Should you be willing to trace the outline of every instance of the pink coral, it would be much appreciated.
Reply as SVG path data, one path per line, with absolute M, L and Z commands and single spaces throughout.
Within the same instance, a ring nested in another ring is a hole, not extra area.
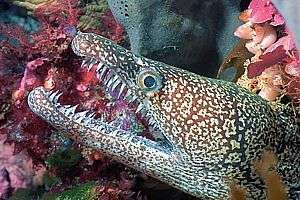
M 285 24 L 284 18 L 282 16 L 270 1 L 266 0 L 252 0 L 249 6 L 249 9 L 245 11 L 241 14 L 240 19 L 246 23 L 242 25 L 235 30 L 235 35 L 241 38 L 249 40 L 246 44 L 247 49 L 255 55 L 250 60 L 247 64 L 247 75 L 249 79 L 254 79 L 259 82 L 257 85 L 261 96 L 270 101 L 274 101 L 285 92 L 291 98 L 294 103 L 299 102 L 300 88 L 298 83 L 300 78 L 300 65 L 299 52 L 295 45 L 295 41 L 292 34 L 288 30 Z M 280 84 L 275 87 L 270 80 L 274 80 L 273 76 L 276 77 L 280 76 Z M 267 76 L 269 81 L 265 82 Z
M 8 176 L 8 172 L 5 168 L 1 168 L 3 169 L 0 169 L 0 198 L 1 200 L 4 199 L 8 199 L 11 191 L 9 175 Z
M 274 6 L 270 0 L 252 0 L 249 6 L 249 8 L 251 11 L 251 15 L 249 19 L 252 23 L 256 23 L 258 24 L 268 22 L 270 23 L 270 25 L 276 26 L 285 24 L 284 23 L 284 19 L 282 16 Z
M 249 21 L 243 25 L 237 28 L 237 30 L 233 33 L 237 36 L 243 39 L 245 39 L 250 40 L 250 41 L 246 43 L 246 47 L 249 51 L 257 56 L 261 54 L 261 52 L 273 44 L 277 39 L 277 35 L 276 31 L 273 26 L 272 26 L 268 24 L 253 24 L 253 23 Z
M 5 144 L 6 137 L 2 135 L 0 135 L 1 136 L 0 141 L 0 171 L 2 172 L 2 176 L 0 178 L 0 185 L 2 189 L 0 191 L 0 196 L 5 195 L 5 193 L 8 189 L 9 188 L 15 189 L 28 187 L 32 185 L 32 181 L 34 176 L 33 164 L 31 159 L 23 152 L 17 153 L 19 154 L 14 155 L 14 144 Z M 5 172 L 6 171 L 9 178 L 5 179 L 4 171 Z
M 287 71 L 292 73 L 296 72 L 300 70 L 299 59 L 297 58 L 298 52 L 295 45 L 294 40 L 291 35 L 288 35 L 281 38 L 275 43 L 270 46 L 264 51 L 262 55 L 259 56 L 259 60 L 256 60 L 248 66 L 248 77 L 251 78 L 255 77 L 261 74 L 262 71 L 267 68 L 275 64 L 281 63 L 282 64 L 287 66 L 288 67 Z M 295 76 L 298 73 L 294 74 Z
M 296 59 L 286 65 L 285 70 L 286 73 L 292 76 L 296 77 L 300 77 L 300 59 Z

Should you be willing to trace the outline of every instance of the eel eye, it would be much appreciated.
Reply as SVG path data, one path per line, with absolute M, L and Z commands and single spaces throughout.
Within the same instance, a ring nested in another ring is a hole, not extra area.
M 159 90 L 162 86 L 162 78 L 159 73 L 156 72 L 152 70 L 147 70 L 140 72 L 140 73 L 137 78 L 137 80 L 139 87 L 147 92 L 155 92 Z

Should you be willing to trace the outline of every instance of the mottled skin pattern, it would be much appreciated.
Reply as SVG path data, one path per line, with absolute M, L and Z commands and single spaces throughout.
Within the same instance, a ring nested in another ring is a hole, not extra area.
M 76 113 L 74 108 L 60 105 L 57 101 L 60 94 L 47 91 L 41 87 L 37 88 L 30 93 L 28 99 L 29 106 L 37 114 L 59 129 L 64 131 L 72 138 L 88 146 L 96 148 L 119 161 L 188 193 L 206 199 L 229 199 L 229 184 L 235 182 L 247 188 L 248 192 L 248 199 L 265 199 L 265 192 L 264 185 L 255 172 L 252 162 L 260 157 L 264 150 L 271 149 L 277 153 L 279 160 L 277 168 L 289 190 L 290 199 L 297 199 L 299 194 L 299 148 L 296 146 L 300 141 L 295 120 L 292 114 L 273 110 L 268 102 L 259 97 L 232 83 L 203 77 L 168 65 L 135 55 L 125 49 L 98 35 L 85 33 L 79 33 L 73 40 L 72 47 L 75 53 L 85 58 L 84 66 L 90 67 L 98 63 L 97 69 L 98 77 L 104 81 L 106 90 L 115 90 L 120 91 L 120 97 L 136 103 L 138 112 L 143 114 L 153 128 L 153 133 L 163 135 L 163 141 L 154 141 L 141 137 L 134 133 L 125 131 L 112 125 L 104 119 L 96 119 L 86 113 Z M 146 86 L 146 77 L 155 77 L 155 87 L 150 88 Z

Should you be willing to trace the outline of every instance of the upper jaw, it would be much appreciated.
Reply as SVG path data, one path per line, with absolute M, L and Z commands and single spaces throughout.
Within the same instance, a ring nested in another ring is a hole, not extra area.
M 151 103 L 148 99 L 148 94 L 145 93 L 138 88 L 136 82 L 136 78 L 141 70 L 155 68 L 157 64 L 150 60 L 133 54 L 124 48 L 99 35 L 88 33 L 80 33 L 72 40 L 72 48 L 76 54 L 84 58 L 82 66 L 89 70 L 94 67 L 96 71 L 97 78 L 102 81 L 106 92 L 112 95 L 116 99 L 125 99 L 130 103 L 136 104 L 136 112 L 142 115 L 147 121 L 152 130 L 157 129 L 156 134 L 159 138 L 163 138 L 164 141 L 169 144 L 170 148 L 173 146 L 164 136 L 161 127 L 152 115 Z
M 127 80 L 123 75 L 116 72 L 117 66 L 111 66 L 107 65 L 101 61 L 98 61 L 94 58 L 86 58 L 83 62 L 82 67 L 86 67 L 89 69 L 96 66 L 96 75 L 98 79 L 102 81 L 105 91 L 115 98 L 117 100 L 121 99 L 125 100 L 130 104 L 134 104 L 136 107 L 135 113 L 142 116 L 142 118 L 146 120 L 151 132 L 152 130 L 152 135 L 154 139 L 159 139 L 161 144 L 163 144 L 165 148 L 172 149 L 173 145 L 167 140 L 163 133 L 163 131 L 158 123 L 152 115 L 151 108 L 151 104 L 147 96 L 136 88 L 132 86 L 131 81 Z

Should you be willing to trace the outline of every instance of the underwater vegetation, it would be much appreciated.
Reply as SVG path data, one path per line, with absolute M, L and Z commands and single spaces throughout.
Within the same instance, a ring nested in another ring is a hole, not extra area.
M 136 133 L 150 139 L 163 140 L 163 136 L 153 134 L 152 124 L 141 114 L 136 112 L 137 106 L 128 102 L 128 99 L 119 98 L 118 92 L 106 91 L 105 87 L 108 83 L 97 79 L 97 68 L 94 63 L 88 62 L 82 65 L 82 58 L 75 55 L 71 48 L 71 42 L 78 31 L 97 33 L 125 47 L 130 46 L 135 53 L 184 68 L 186 64 L 192 63 L 192 70 L 212 76 L 216 73 L 218 66 L 237 42 L 238 38 L 242 38 L 241 48 L 245 57 L 238 62 L 240 73 L 236 78 L 237 83 L 274 104 L 279 102 L 291 105 L 299 123 L 300 101 L 300 70 L 299 53 L 296 47 L 294 38 L 283 17 L 269 0 L 252 0 L 247 10 L 240 13 L 240 0 L 224 7 L 229 12 L 227 20 L 232 23 L 226 26 L 217 24 L 212 33 L 208 31 L 213 27 L 204 26 L 203 30 L 209 32 L 206 36 L 212 36 L 223 28 L 222 34 L 227 35 L 216 42 L 214 37 L 207 40 L 197 38 L 202 32 L 191 32 L 185 36 L 189 44 L 195 44 L 196 48 L 187 44 L 185 54 L 180 54 L 174 46 L 185 46 L 185 41 L 180 38 L 187 31 L 199 26 L 203 16 L 191 16 L 189 9 L 202 7 L 195 1 L 191 1 L 186 8 L 181 1 L 172 1 L 172 12 L 164 10 L 168 5 L 161 3 L 149 7 L 141 1 L 129 1 L 127 10 L 130 14 L 129 18 L 119 10 L 119 4 L 123 4 L 122 9 L 126 7 L 123 1 L 109 1 L 111 12 L 105 0 L 15 0 L 5 2 L 6 6 L 16 5 L 30 16 L 30 26 L 25 22 L 14 24 L 0 21 L 0 186 L 0 199 L 19 199 L 27 195 L 29 199 L 164 199 L 196 199 L 177 190 L 165 189 L 152 179 L 149 185 L 145 183 L 148 179 L 145 175 L 115 162 L 97 149 L 84 146 L 79 139 L 71 139 L 32 112 L 27 103 L 28 94 L 36 87 L 42 86 L 48 90 L 58 90 L 63 93 L 59 101 L 63 104 L 78 105 L 76 111 L 92 110 L 97 118 L 106 112 L 105 119 L 115 125 L 122 124 L 122 129 Z M 289 175 L 279 173 L 275 166 L 281 158 L 269 152 L 252 164 L 265 186 L 268 200 L 287 199 L 286 184 L 283 180 Z M 229 184 L 232 199 L 245 199 L 249 192 L 236 182 Z M 205 68 L 197 68 L 199 57 L 205 57 Z M 217 55 L 218 59 L 202 55 L 203 50 Z M 205 15 L 208 26 L 211 20 L 220 17 Z M 133 11 L 138 11 L 139 16 L 130 21 Z M 168 31 L 159 29 L 156 25 L 164 24 Z M 153 15 L 152 28 L 144 19 L 150 19 Z M 171 46 L 165 51 L 160 51 L 163 46 Z M 124 27 L 114 21 L 113 14 Z M 299 176 L 295 176 L 295 183 L 299 182 Z M 150 39 L 144 36 L 152 32 Z M 297 159 L 295 158 L 293 167 L 297 166 Z M 232 56 L 240 56 L 237 51 Z M 129 41 L 123 30 L 127 31 Z M 185 29 L 180 29 L 180 25 L 184 25 Z M 27 24 L 25 28 L 20 24 Z M 283 108 L 283 112 L 290 110 Z M 139 183 L 140 178 L 144 184 Z M 143 10 L 146 6 L 147 13 Z M 175 31 L 174 36 L 170 31 Z M 135 5 L 145 5 L 140 7 Z

